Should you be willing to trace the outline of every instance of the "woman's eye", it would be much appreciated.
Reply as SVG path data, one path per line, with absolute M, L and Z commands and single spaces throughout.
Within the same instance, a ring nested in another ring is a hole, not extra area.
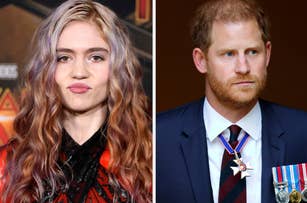
M 95 55 L 93 56 L 91 56 L 90 60 L 93 62 L 99 62 L 104 61 L 104 57 L 103 56 Z
M 58 56 L 57 58 L 57 62 L 65 63 L 69 61 L 70 58 L 67 56 Z

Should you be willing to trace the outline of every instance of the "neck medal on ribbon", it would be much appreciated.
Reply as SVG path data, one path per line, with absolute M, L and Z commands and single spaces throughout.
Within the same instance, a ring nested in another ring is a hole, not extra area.
M 243 159 L 238 156 L 238 152 L 239 154 L 242 150 L 248 139 L 249 135 L 248 136 L 247 132 L 234 149 L 232 147 L 225 139 L 220 133 L 219 138 L 227 151 L 230 154 L 235 155 L 235 157 L 234 162 L 238 165 L 235 167 L 231 167 L 232 171 L 233 169 L 233 174 L 234 176 L 240 172 L 241 172 L 241 179 L 243 179 L 245 177 L 250 176 L 249 172 L 248 174 L 248 170 L 253 170 L 253 169 L 247 161 L 246 165 L 243 161 Z

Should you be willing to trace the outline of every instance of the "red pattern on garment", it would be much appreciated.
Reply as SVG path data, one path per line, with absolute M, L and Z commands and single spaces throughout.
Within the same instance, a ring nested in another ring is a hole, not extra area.
M 4 174 L 5 162 L 7 153 L 6 150 L 1 150 L 0 155 L 0 191 L 2 191 L 4 182 L 4 179 L 2 178 Z
M 102 154 L 100 158 L 100 163 L 104 168 L 108 169 L 110 158 L 110 152 L 108 148 L 106 148 Z
M 58 196 L 59 197 L 55 199 L 54 202 L 63 203 L 68 203 L 68 200 L 66 195 L 65 194 L 61 194 Z

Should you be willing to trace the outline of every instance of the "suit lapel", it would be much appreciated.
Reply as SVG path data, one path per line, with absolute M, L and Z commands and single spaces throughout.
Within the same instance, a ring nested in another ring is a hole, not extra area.
M 285 144 L 281 137 L 284 132 L 280 125 L 278 121 L 278 117 L 275 115 L 271 105 L 268 102 L 260 101 L 262 116 L 262 182 L 261 180 L 262 188 L 262 202 L 275 202 L 275 195 L 273 187 L 272 168 L 274 166 L 281 165 L 285 156 Z
M 190 106 L 184 114 L 183 116 L 184 120 L 183 133 L 182 132 L 181 146 L 186 165 L 189 175 L 196 202 L 213 202 L 212 192 L 209 171 L 208 157 L 206 139 L 206 133 L 203 118 L 203 107 L 204 99 L 195 104 Z

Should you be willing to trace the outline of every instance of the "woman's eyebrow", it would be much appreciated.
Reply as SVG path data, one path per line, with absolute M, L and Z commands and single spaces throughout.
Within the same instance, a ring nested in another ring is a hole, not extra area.
M 97 52 L 97 51 L 101 51 L 109 53 L 109 50 L 107 48 L 101 47 L 92 47 L 94 48 L 90 48 L 86 50 L 86 53 Z M 66 48 L 60 48 L 56 49 L 56 52 L 61 52 L 72 53 L 76 52 L 72 49 Z

